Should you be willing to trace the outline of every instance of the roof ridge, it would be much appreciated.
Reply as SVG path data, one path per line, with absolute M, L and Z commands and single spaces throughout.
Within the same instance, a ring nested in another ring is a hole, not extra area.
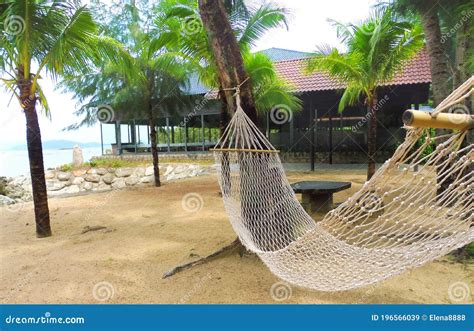
M 287 62 L 291 62 L 306 61 L 310 59 L 310 57 L 305 57 L 307 58 L 301 58 L 291 59 L 276 61 L 272 62 L 275 64 Z
M 267 50 L 274 49 L 287 51 L 301 53 L 306 54 L 310 54 L 314 52 L 309 52 L 305 51 L 290 49 L 286 48 L 274 47 L 269 47 L 271 48 L 267 48 L 256 52 L 261 52 Z

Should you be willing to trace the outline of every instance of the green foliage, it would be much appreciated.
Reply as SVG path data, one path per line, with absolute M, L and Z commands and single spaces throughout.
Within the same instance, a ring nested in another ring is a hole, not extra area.
M 127 167 L 137 165 L 137 161 L 130 161 L 125 159 L 107 158 L 94 158 L 94 159 L 90 161 L 87 165 L 93 168 L 116 168 Z
M 428 138 L 435 138 L 436 136 L 436 130 L 431 128 L 424 131 L 423 135 L 422 135 L 417 143 L 417 146 L 423 146 L 426 142 Z M 431 141 L 422 152 L 422 157 L 429 156 L 433 152 L 436 147 L 436 144 L 434 139 L 430 139 Z
M 459 70 L 466 70 L 465 74 L 468 76 L 474 72 L 474 49 L 472 46 L 472 36 L 474 32 L 474 8 L 472 0 L 407 0 L 379 0 L 379 6 L 390 6 L 396 11 L 405 17 L 410 20 L 420 20 L 424 13 L 434 13 L 438 14 L 441 31 L 441 41 L 445 54 L 441 55 L 447 59 L 453 73 Z M 464 68 L 457 67 L 456 58 L 464 58 Z M 465 49 L 456 49 L 459 43 L 467 42 Z M 456 54 L 460 51 L 465 54 Z
M 109 105 L 113 110 L 113 119 L 127 120 L 138 117 L 147 118 L 152 111 L 155 115 L 165 111 L 170 114 L 189 107 L 194 99 L 184 93 L 188 85 L 189 65 L 170 51 L 163 42 L 163 35 L 159 28 L 151 29 L 151 18 L 150 14 L 153 10 L 146 1 L 137 1 L 135 5 L 127 5 L 118 12 L 114 10 L 114 4 L 109 7 L 101 3 L 96 7 L 100 17 L 106 17 L 107 25 L 101 28 L 112 37 L 123 42 L 127 50 L 123 56 L 128 60 L 116 63 L 110 61 L 106 58 L 98 64 L 94 72 L 71 75 L 64 80 L 62 87 L 66 90 L 74 93 L 81 106 L 75 113 L 83 118 L 80 123 L 67 127 L 72 130 L 83 125 L 91 125 L 97 122 L 97 107 L 104 104 Z
M 71 164 L 64 164 L 58 167 L 59 170 L 64 172 L 68 172 L 73 170 L 73 165 Z
M 30 99 L 37 98 L 45 113 L 49 116 L 49 108 L 47 100 L 38 81 L 41 77 L 47 74 L 54 78 L 70 74 L 86 68 L 106 57 L 114 61 L 118 59 L 122 49 L 114 40 L 99 35 L 97 26 L 90 11 L 84 6 L 80 6 L 77 1 L 46 1 L 26 0 L 24 1 L 10 1 L 0 6 L 0 22 L 9 22 L 14 18 L 16 26 L 7 24 L 0 24 L 0 75 L 7 74 L 0 81 L 13 95 L 20 99 L 20 79 L 24 78 L 31 81 Z M 19 70 L 23 71 L 23 77 L 19 77 Z
M 342 112 L 347 106 L 357 104 L 361 98 L 365 98 L 367 105 L 371 103 L 375 95 L 377 86 L 391 79 L 397 71 L 401 69 L 403 63 L 419 51 L 423 44 L 423 37 L 420 25 L 409 21 L 403 20 L 390 8 L 379 8 L 372 13 L 371 17 L 359 25 L 347 24 L 347 25 L 332 21 L 337 29 L 338 36 L 347 48 L 347 53 L 341 53 L 336 49 L 321 49 L 316 56 L 309 61 L 307 69 L 310 72 L 321 70 L 328 72 L 331 76 L 347 83 L 347 87 L 344 92 L 340 101 L 338 110 Z
M 302 101 L 295 95 L 291 92 L 292 86 L 281 79 L 277 76 L 273 63 L 267 56 L 261 53 L 251 53 L 248 51 L 243 51 L 243 57 L 244 63 L 248 74 L 252 79 L 253 94 L 257 111 L 262 114 L 270 110 L 276 105 L 283 105 L 288 108 L 293 112 L 297 112 L 301 110 L 302 106 Z
M 291 87 L 277 77 L 273 64 L 264 54 L 252 54 L 249 50 L 264 33 L 273 28 L 287 26 L 287 10 L 270 3 L 255 7 L 245 5 L 243 1 L 226 1 L 226 7 L 230 22 L 242 52 L 245 68 L 251 79 L 256 106 L 260 113 L 271 110 L 275 105 L 284 105 L 296 112 L 301 109 L 301 101 L 291 93 Z M 192 65 L 199 78 L 200 82 L 212 89 L 217 89 L 219 86 L 217 72 L 212 52 L 198 12 L 198 5 L 196 0 L 165 0 L 160 3 L 159 11 L 164 13 L 155 20 L 156 25 L 165 28 L 168 39 L 173 41 L 176 52 Z
M 467 245 L 466 248 L 467 253 L 470 258 L 474 258 L 474 243 L 471 243 Z

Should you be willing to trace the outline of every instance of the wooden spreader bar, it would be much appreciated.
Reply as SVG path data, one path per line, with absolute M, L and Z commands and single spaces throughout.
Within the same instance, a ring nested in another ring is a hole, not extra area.
M 416 110 L 406 110 L 404 113 L 402 118 L 403 122 L 406 126 L 424 128 L 435 128 L 448 129 L 461 130 L 470 129 L 474 128 L 474 116 L 468 114 L 446 113 L 440 113 L 435 116 L 431 116 L 429 112 L 420 111 Z

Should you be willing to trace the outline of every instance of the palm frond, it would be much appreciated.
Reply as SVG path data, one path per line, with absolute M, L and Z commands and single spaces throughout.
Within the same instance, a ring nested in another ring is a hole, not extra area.
M 264 4 L 253 12 L 252 11 L 247 22 L 240 22 L 233 19 L 233 27 L 236 32 L 239 44 L 241 45 L 254 46 L 257 40 L 263 36 L 268 30 L 279 27 L 284 27 L 288 28 L 288 23 L 286 17 L 288 13 L 287 9 L 270 4 Z

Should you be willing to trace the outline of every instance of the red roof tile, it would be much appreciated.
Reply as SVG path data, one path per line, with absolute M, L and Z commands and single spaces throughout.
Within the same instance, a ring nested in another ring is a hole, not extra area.
M 282 61 L 273 63 L 279 76 L 294 87 L 293 91 L 298 92 L 317 91 L 343 89 L 347 86 L 345 83 L 332 78 L 327 73 L 321 72 L 316 72 L 308 75 L 304 71 L 307 59 L 299 59 L 295 60 Z M 403 68 L 391 81 L 382 85 L 400 85 L 407 84 L 430 83 L 431 79 L 429 60 L 425 50 L 422 50 L 405 64 Z

